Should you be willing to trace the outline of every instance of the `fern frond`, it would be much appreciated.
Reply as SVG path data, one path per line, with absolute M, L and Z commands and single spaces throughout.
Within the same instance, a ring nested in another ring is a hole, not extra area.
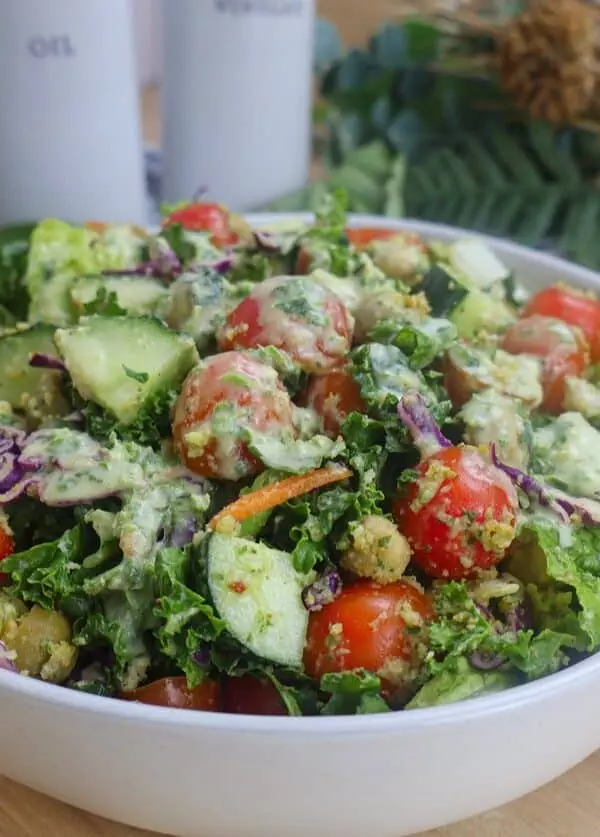
M 600 243 L 597 232 L 600 221 L 600 191 L 582 176 L 575 161 L 557 133 L 543 123 L 531 123 L 519 133 L 504 129 L 495 131 L 484 137 L 464 137 L 451 147 L 434 151 L 408 169 L 404 194 L 407 214 L 413 217 L 442 222 L 478 231 L 511 238 L 531 246 L 554 239 L 563 255 L 593 267 L 600 267 Z

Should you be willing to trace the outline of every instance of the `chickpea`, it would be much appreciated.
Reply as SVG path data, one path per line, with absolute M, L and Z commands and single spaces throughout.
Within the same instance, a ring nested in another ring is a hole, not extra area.
M 401 234 L 385 240 L 373 241 L 370 247 L 374 263 L 388 276 L 402 280 L 410 284 L 417 282 L 422 274 L 430 267 L 430 260 L 422 243 L 413 236 Z
M 366 577 L 383 584 L 390 583 L 401 579 L 410 560 L 411 548 L 406 538 L 398 530 L 395 524 L 384 516 L 370 515 L 363 518 L 352 532 L 352 545 L 341 557 L 341 567 L 361 577 Z
M 426 318 L 429 312 L 429 306 L 423 294 L 406 294 L 390 289 L 382 289 L 364 295 L 360 306 L 355 312 L 355 341 L 364 342 L 375 325 L 383 320 L 395 320 L 409 323 L 418 324 Z
M 66 645 L 70 648 L 71 628 L 66 618 L 58 612 L 46 610 L 35 604 L 30 610 L 11 623 L 3 638 L 4 643 L 9 651 L 14 651 L 16 655 L 15 662 L 20 672 L 33 676 L 39 676 L 53 657 L 56 648 Z M 76 653 L 74 648 L 70 658 L 73 668 Z M 65 659 L 65 653 L 63 649 L 58 652 Z M 64 663 L 60 668 L 62 672 L 65 668 Z M 64 677 L 68 676 L 69 670 Z M 47 677 L 44 679 L 55 679 Z
M 26 605 L 18 599 L 9 596 L 4 593 L 0 592 L 0 640 L 4 639 L 6 633 L 10 631 L 19 617 L 27 611 Z

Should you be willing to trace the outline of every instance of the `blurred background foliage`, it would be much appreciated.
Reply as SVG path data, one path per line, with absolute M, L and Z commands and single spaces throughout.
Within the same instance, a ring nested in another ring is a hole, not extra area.
M 331 20 L 321 19 L 317 24 L 315 66 L 317 93 L 314 115 L 315 150 L 322 164 L 322 175 L 301 191 L 277 201 L 273 208 L 294 210 L 313 208 L 328 187 L 346 188 L 352 211 L 439 221 L 513 239 L 529 245 L 550 247 L 568 258 L 600 269 L 600 187 L 600 135 L 594 113 L 583 113 L 568 122 L 559 115 L 573 111 L 573 92 L 557 83 L 566 66 L 580 91 L 577 72 L 585 82 L 596 70 L 583 63 L 580 26 L 599 20 L 595 17 L 583 22 L 580 12 L 589 8 L 582 0 L 538 0 L 533 17 L 524 2 L 478 3 L 478 12 L 439 12 L 439 5 L 421 0 L 414 8 L 435 7 L 434 13 L 414 16 L 404 3 L 402 14 L 380 26 L 363 46 L 345 48 L 339 30 Z M 526 97 L 542 107 L 517 106 Z M 595 101 L 596 77 L 589 101 Z M 580 44 L 572 56 L 571 43 Z

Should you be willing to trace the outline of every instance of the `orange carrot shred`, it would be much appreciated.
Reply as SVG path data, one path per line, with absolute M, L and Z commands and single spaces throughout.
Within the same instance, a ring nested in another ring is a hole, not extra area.
M 289 500 L 306 493 L 311 492 L 324 486 L 350 478 L 354 474 L 349 468 L 342 466 L 331 466 L 318 469 L 302 474 L 289 477 L 275 483 L 270 484 L 242 496 L 232 503 L 225 507 L 209 521 L 208 528 L 215 529 L 219 522 L 227 518 L 233 518 L 237 523 L 280 505 Z

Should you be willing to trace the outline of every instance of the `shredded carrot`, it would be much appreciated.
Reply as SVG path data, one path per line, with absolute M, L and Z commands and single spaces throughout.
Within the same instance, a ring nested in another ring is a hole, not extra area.
M 109 225 L 105 222 L 97 221 L 87 221 L 84 225 L 86 229 L 99 234 L 105 232 Z
M 240 522 L 280 505 L 289 500 L 333 483 L 347 479 L 354 474 L 351 470 L 343 466 L 331 466 L 313 470 L 304 474 L 296 475 L 268 485 L 244 495 L 218 512 L 208 523 L 209 529 L 215 529 L 220 522 L 227 518 Z
M 112 226 L 108 223 L 100 221 L 89 220 L 84 224 L 85 228 L 100 235 L 107 231 Z M 147 232 L 142 228 L 137 225 L 130 225 L 132 233 L 141 238 L 147 238 Z

